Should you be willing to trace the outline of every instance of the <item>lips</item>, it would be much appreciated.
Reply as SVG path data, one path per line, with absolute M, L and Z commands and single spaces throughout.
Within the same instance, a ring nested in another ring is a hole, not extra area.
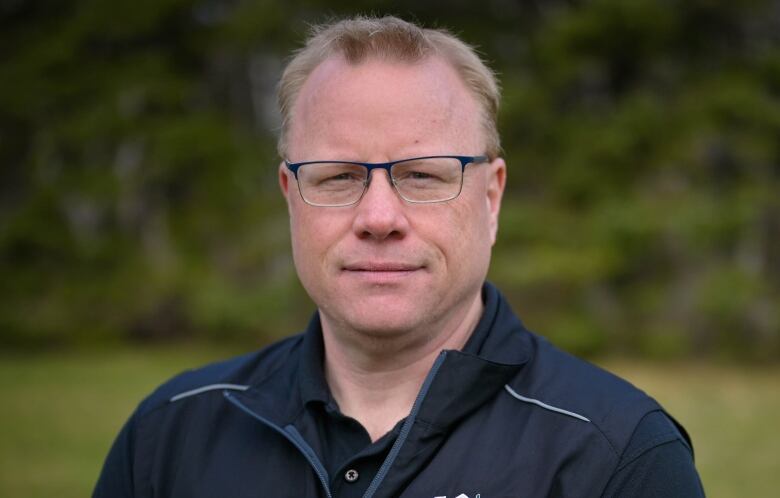
M 397 272 L 409 272 L 418 270 L 424 268 L 420 265 L 402 262 L 376 261 L 361 261 L 344 265 L 343 269 L 346 271 L 360 272 L 392 273 Z
M 368 285 L 371 289 L 384 288 L 395 288 L 414 276 L 419 275 L 424 266 L 405 262 L 383 261 L 360 261 L 344 265 L 342 275 L 361 285 Z

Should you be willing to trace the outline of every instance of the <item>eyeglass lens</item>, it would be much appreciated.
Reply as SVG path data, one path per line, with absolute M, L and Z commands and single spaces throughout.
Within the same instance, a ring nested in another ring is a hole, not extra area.
M 424 158 L 398 162 L 391 167 L 390 174 L 396 189 L 403 199 L 412 202 L 440 202 L 456 198 L 461 190 L 463 169 L 460 161 L 456 158 Z M 298 181 L 302 196 L 309 203 L 322 206 L 342 206 L 357 202 L 361 197 L 368 184 L 368 169 L 361 164 L 328 162 L 319 162 L 302 165 L 298 171 Z

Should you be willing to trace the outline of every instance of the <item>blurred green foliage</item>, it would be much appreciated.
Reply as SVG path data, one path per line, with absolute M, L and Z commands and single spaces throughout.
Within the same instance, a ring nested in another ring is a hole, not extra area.
M 780 44 L 780 6 L 771 0 L 721 0 L 461 1 L 319 1 L 116 0 L 10 0 L 0 8 L 0 346 L 30 348 L 189 337 L 213 338 L 247 344 L 268 341 L 301 328 L 313 308 L 297 282 L 290 258 L 286 210 L 277 188 L 275 134 L 278 121 L 273 92 L 285 58 L 303 40 L 309 23 L 359 12 L 395 14 L 431 26 L 449 27 L 477 46 L 500 75 L 504 90 L 501 128 L 510 174 L 491 276 L 531 327 L 576 353 L 623 352 L 653 356 L 707 355 L 769 360 L 780 358 Z

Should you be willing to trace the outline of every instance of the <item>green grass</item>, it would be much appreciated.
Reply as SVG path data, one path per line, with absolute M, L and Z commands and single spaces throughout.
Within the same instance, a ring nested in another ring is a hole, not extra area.
M 89 496 L 105 456 L 116 434 L 137 403 L 159 383 L 179 371 L 220 357 L 220 353 L 202 348 L 168 349 L 163 350 L 139 349 L 102 352 L 30 355 L 26 356 L 0 356 L 0 399 L 4 399 L 0 417 L 0 497 L 17 498 L 64 498 Z
M 0 497 L 55 497 L 62 498 L 88 496 L 113 438 L 138 401 L 159 383 L 177 372 L 231 354 L 202 347 L 137 349 L 103 352 L 0 356 L 0 394 L 4 402 L 0 415 Z M 780 367 L 748 369 L 730 366 L 637 363 L 622 361 L 608 361 L 603 363 L 655 396 L 688 428 L 694 440 L 698 465 L 709 497 L 773 497 L 780 483 Z

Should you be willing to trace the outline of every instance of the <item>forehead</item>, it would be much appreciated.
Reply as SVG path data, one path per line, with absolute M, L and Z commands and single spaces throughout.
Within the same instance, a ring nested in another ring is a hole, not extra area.
M 371 59 L 352 65 L 339 56 L 325 60 L 314 70 L 303 86 L 293 107 L 289 141 L 291 159 L 300 160 L 328 154 L 350 159 L 388 159 L 424 153 L 455 153 L 470 154 L 481 153 L 482 134 L 477 103 L 453 68 L 439 57 L 430 57 L 414 63 Z

